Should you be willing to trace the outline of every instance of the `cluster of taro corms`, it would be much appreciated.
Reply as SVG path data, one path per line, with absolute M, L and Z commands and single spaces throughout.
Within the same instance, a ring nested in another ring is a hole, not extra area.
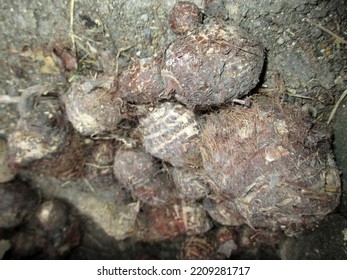
M 23 108 L 18 128 L 9 138 L 11 164 L 50 172 L 51 176 L 77 175 L 86 177 L 95 188 L 115 181 L 131 196 L 130 200 L 119 198 L 119 204 L 132 205 L 118 213 L 115 221 L 111 218 L 99 225 L 110 235 L 119 240 L 130 236 L 143 241 L 159 241 L 187 235 L 180 254 L 180 258 L 214 258 L 219 254 L 229 257 L 237 248 L 237 229 L 265 230 L 258 239 L 273 241 L 278 231 L 290 235 L 316 223 L 337 207 L 340 195 L 340 179 L 329 144 L 329 135 L 324 127 L 313 126 L 309 119 L 296 106 L 283 104 L 275 98 L 257 95 L 248 106 L 233 105 L 237 103 L 249 103 L 249 99 L 242 100 L 258 83 L 264 60 L 264 49 L 238 27 L 214 22 L 202 24 L 203 15 L 196 5 L 189 2 L 178 2 L 169 16 L 169 27 L 179 36 L 165 48 L 159 58 L 136 62 L 114 77 L 97 76 L 92 78 L 82 78 L 73 84 L 69 90 L 53 102 L 34 102 L 35 94 L 29 93 L 23 97 Z M 94 147 L 85 149 L 80 140 L 88 137 L 94 140 Z M 42 209 L 38 219 L 45 219 Z M 78 169 L 80 162 L 89 162 Z M 91 217 L 98 223 L 97 214 Z

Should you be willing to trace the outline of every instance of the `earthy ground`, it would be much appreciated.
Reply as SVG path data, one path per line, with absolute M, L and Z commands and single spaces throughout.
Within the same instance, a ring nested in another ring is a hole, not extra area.
M 333 109 L 338 108 L 330 123 L 334 138 L 333 145 L 335 157 L 341 173 L 343 192 L 340 207 L 315 229 L 294 237 L 286 238 L 277 246 L 266 246 L 242 252 L 236 258 L 328 259 L 347 259 L 347 147 L 345 142 L 347 138 L 347 97 L 338 102 L 347 88 L 347 2 L 343 0 L 320 1 L 316 0 L 262 0 L 256 1 L 230 0 L 218 1 L 213 7 L 205 12 L 208 16 L 235 23 L 261 42 L 266 49 L 267 61 L 259 88 L 264 91 L 275 92 L 284 84 L 288 102 L 297 103 L 310 113 L 315 121 L 327 122 Z M 176 35 L 167 27 L 167 16 L 175 0 L 118 0 L 76 1 L 71 22 L 70 14 L 72 10 L 69 1 L 57 1 L 45 0 L 39 1 L 1 0 L 0 5 L 0 101 L 0 136 L 4 138 L 15 128 L 18 118 L 17 106 L 11 102 L 27 87 L 38 84 L 48 84 L 53 86 L 57 92 L 65 92 L 71 81 L 81 76 L 100 72 L 111 74 L 129 64 L 132 59 L 156 56 Z M 76 249 L 69 258 L 142 258 L 153 257 L 165 259 L 175 257 L 181 240 L 155 244 L 138 243 L 134 244 L 130 241 L 115 242 L 104 233 L 90 220 L 86 219 L 83 245 Z M 53 184 L 62 185 L 54 179 L 38 177 L 23 172 L 22 177 L 41 189 L 48 196 L 63 196 L 48 188 Z M 74 59 L 77 53 L 79 70 L 74 69 Z M 204 1 L 194 0 L 201 9 Z M 61 55 L 61 50 L 69 50 L 68 56 Z M 81 188 L 81 182 L 71 182 Z M 152 255 L 147 254 L 149 247 Z

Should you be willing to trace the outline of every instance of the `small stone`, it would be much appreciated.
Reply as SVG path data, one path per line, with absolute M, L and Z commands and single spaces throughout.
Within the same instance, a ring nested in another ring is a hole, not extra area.
M 286 41 L 281 37 L 277 40 L 277 42 L 280 46 L 281 45 Z
M 143 14 L 140 16 L 140 20 L 145 21 L 143 22 L 147 22 L 149 18 L 147 14 Z

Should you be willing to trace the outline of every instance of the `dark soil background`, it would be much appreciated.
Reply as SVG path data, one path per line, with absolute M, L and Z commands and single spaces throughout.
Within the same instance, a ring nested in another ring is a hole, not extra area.
M 74 57 L 70 18 L 70 1 L 58 1 L 44 0 L 38 1 L 0 0 L 0 99 L 0 136 L 4 138 L 15 128 L 18 118 L 17 106 L 11 102 L 27 87 L 39 84 L 50 84 L 58 91 L 66 91 L 70 81 L 79 76 L 102 72 L 108 74 L 127 65 L 133 58 L 144 58 L 156 56 L 176 35 L 168 28 L 167 17 L 176 0 L 118 0 L 76 1 L 73 16 L 73 28 L 79 68 L 77 72 L 68 66 L 70 57 Z M 316 0 L 264 0 L 254 1 L 232 0 L 215 0 L 211 8 L 205 10 L 206 17 L 212 17 L 239 25 L 247 32 L 262 43 L 266 50 L 266 65 L 258 88 L 263 91 L 276 93 L 284 85 L 288 102 L 300 104 L 317 121 L 326 122 L 339 99 L 347 88 L 347 0 L 320 1 Z M 237 258 L 265 259 L 347 259 L 347 128 L 347 97 L 340 103 L 330 124 L 333 134 L 333 149 L 341 173 L 343 192 L 339 208 L 314 229 L 308 230 L 294 237 L 284 238 L 280 244 L 275 246 L 260 246 L 240 252 Z M 182 240 L 178 239 L 157 244 L 133 243 L 130 239 L 118 243 L 105 234 L 94 221 L 86 218 L 84 225 L 85 231 L 81 245 L 74 250 L 69 258 L 89 259 L 158 258 L 162 259 L 175 258 Z M 57 196 L 74 203 L 80 192 L 88 193 L 88 188 L 83 181 L 63 181 L 24 172 L 19 176 L 43 192 L 46 197 Z M 69 50 L 71 55 L 64 61 L 57 53 L 60 49 Z M 196 4 L 202 9 L 204 1 L 195 0 Z M 104 192 L 96 195 L 103 199 L 108 196 Z M 9 237 L 0 233 L 0 241 Z

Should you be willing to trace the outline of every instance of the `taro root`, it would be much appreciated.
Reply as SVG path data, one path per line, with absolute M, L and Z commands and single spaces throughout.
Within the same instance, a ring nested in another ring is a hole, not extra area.
M 70 207 L 65 202 L 55 199 L 53 200 L 44 202 L 36 211 L 37 229 L 38 233 L 36 239 L 36 245 L 44 249 L 46 255 L 50 258 L 55 258 L 64 256 L 73 248 L 79 245 L 80 237 L 80 224 L 79 220 L 71 211 Z
M 143 144 L 147 152 L 154 156 L 170 163 L 176 167 L 181 167 L 186 165 L 199 166 L 201 163 L 201 159 L 200 152 L 197 146 L 197 142 L 199 141 L 199 125 L 195 116 L 194 113 L 182 105 L 166 102 L 161 104 L 140 121 L 143 137 Z
M 230 256 L 238 251 L 238 242 L 237 233 L 234 228 L 224 227 L 220 227 L 209 231 L 203 235 L 194 236 L 186 238 L 181 247 L 178 257 L 180 259 L 223 259 L 230 258 Z
M 235 230 L 231 228 L 227 227 L 221 227 L 214 233 L 215 237 L 215 241 L 217 246 L 217 252 L 221 258 L 228 258 L 238 250 L 237 238 L 237 234 Z
M 210 192 L 210 187 L 208 183 L 204 178 L 203 172 L 201 169 L 185 168 L 174 168 L 172 172 L 172 177 L 175 184 L 177 190 L 178 196 L 184 199 L 198 200 L 203 198 L 207 196 Z
M 195 32 L 176 40 L 169 45 L 164 52 L 161 73 L 165 83 L 165 89 L 166 93 L 172 92 L 176 99 L 190 108 L 199 107 L 207 107 L 211 105 L 219 105 L 245 95 L 257 84 L 263 66 L 264 56 L 263 49 L 239 28 L 235 26 L 215 24 L 209 24 L 201 27 Z
M 222 225 L 231 226 L 239 226 L 246 223 L 245 219 L 238 211 L 236 207 L 232 201 L 231 203 L 228 199 L 224 199 L 221 197 L 208 197 L 203 200 L 203 207 L 208 213 L 212 219 Z
M 173 238 L 180 235 L 187 235 L 189 236 L 202 234 L 211 229 L 212 225 L 211 221 L 201 205 L 194 202 L 188 202 L 183 200 L 164 207 L 143 207 L 144 215 L 140 221 L 145 229 L 140 233 L 140 237 L 147 241 L 158 241 Z
M 12 181 L 12 182 L 0 184 L 0 228 L 11 228 L 19 225 L 24 222 L 27 217 L 33 212 L 38 203 L 38 196 L 36 192 L 32 189 L 25 185 L 19 181 Z
M 115 93 L 111 91 L 114 83 L 114 78 L 107 78 L 103 77 L 91 78 L 84 78 L 74 83 L 67 92 L 62 94 L 61 98 L 65 105 L 67 117 L 77 131 L 83 135 L 89 135 L 104 134 L 115 131 L 119 123 L 123 118 L 121 111 L 122 100 Z
M 199 9 L 197 5 L 191 2 L 187 1 L 180 1 L 174 6 L 170 13 L 168 23 L 171 29 L 174 33 L 178 35 L 182 35 L 188 32 L 193 30 L 201 24 L 203 19 L 202 14 Z
M 151 155 L 139 149 L 121 149 L 117 151 L 114 161 L 114 174 L 117 180 L 129 191 L 130 191 L 133 197 L 149 205 L 163 205 L 170 201 L 173 197 L 173 183 L 170 181 L 168 176 L 159 169 L 159 166 Z
M 329 143 L 329 133 L 322 127 L 318 128 L 312 127 L 308 119 L 303 116 L 300 110 L 292 106 L 278 105 L 269 98 L 258 98 L 252 108 L 227 110 L 207 116 L 206 124 L 203 130 L 201 147 L 205 172 L 214 183 L 212 187 L 215 192 L 221 198 L 221 202 L 204 204 L 212 216 L 213 208 L 222 208 L 225 215 L 232 217 L 229 223 L 225 222 L 222 224 L 234 224 L 233 220 L 242 221 L 241 216 L 250 227 L 261 227 L 273 229 L 284 229 L 289 233 L 321 219 L 336 208 L 339 202 L 340 192 L 340 184 L 339 173 L 334 162 Z
M 85 177 L 93 187 L 107 187 L 115 184 L 115 179 L 113 173 L 113 165 L 115 149 L 113 141 L 103 141 L 95 143 L 91 149 L 90 156 L 86 160 L 84 164 L 84 171 Z
M 44 86 L 34 86 L 27 89 L 23 92 L 20 100 L 18 106 L 20 117 L 15 131 L 9 135 L 8 142 L 10 153 L 10 162 L 16 165 L 25 165 L 34 160 L 41 159 L 62 149 L 65 145 L 66 138 L 70 131 L 70 127 L 68 125 L 62 109 L 59 100 L 53 96 L 44 96 L 45 90 Z
M 139 104 L 143 104 L 152 103 L 160 99 L 165 98 L 164 93 L 164 84 L 161 77 L 160 72 L 159 65 L 156 61 L 152 60 L 148 61 L 144 61 L 140 60 L 135 62 L 131 66 L 121 73 L 118 82 L 118 88 L 119 96 L 125 101 L 132 103 Z
M 217 256 L 215 256 L 216 250 L 214 245 L 210 239 L 211 238 L 209 238 L 205 236 L 195 236 L 191 237 L 188 237 L 184 242 L 182 245 L 178 258 L 184 260 L 204 260 L 213 259 Z
M 0 183 L 4 183 L 10 181 L 15 177 L 15 173 L 9 165 L 8 160 L 9 148 L 6 140 L 1 138 L 0 139 Z
M 53 231 L 51 232 L 63 230 L 66 226 L 68 221 L 69 215 L 69 208 L 67 204 L 59 200 L 55 200 L 51 201 L 47 201 L 40 205 L 36 212 L 36 217 L 40 225 L 44 230 L 48 232 Z

